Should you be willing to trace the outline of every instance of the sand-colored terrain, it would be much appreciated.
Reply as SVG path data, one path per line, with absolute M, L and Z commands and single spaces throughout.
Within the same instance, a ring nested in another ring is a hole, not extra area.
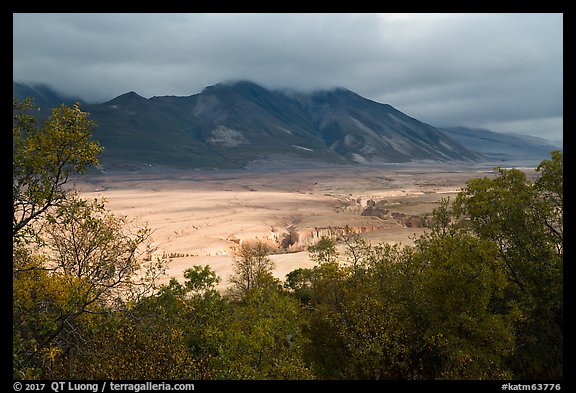
M 340 167 L 318 169 L 211 171 L 180 171 L 125 173 L 108 173 L 83 177 L 75 186 L 85 198 L 105 197 L 109 210 L 126 215 L 141 224 L 146 223 L 154 231 L 151 238 L 150 255 L 163 255 L 172 256 L 166 280 L 170 277 L 182 278 L 182 271 L 193 265 L 210 265 L 222 278 L 221 289 L 228 285 L 227 280 L 232 271 L 233 251 L 241 242 L 256 239 L 267 241 L 272 245 L 287 245 L 289 252 L 270 256 L 276 263 L 275 275 L 282 280 L 288 272 L 296 268 L 313 266 L 305 249 L 322 235 L 335 234 L 347 225 L 354 228 L 373 243 L 384 242 L 399 242 L 410 245 L 413 235 L 421 233 L 424 229 L 416 226 L 408 227 L 400 220 L 389 217 L 362 216 L 371 201 L 382 203 L 392 212 L 409 216 L 429 213 L 437 206 L 440 198 L 455 195 L 470 177 L 492 176 L 488 168 L 472 166 L 389 166 L 380 168 Z

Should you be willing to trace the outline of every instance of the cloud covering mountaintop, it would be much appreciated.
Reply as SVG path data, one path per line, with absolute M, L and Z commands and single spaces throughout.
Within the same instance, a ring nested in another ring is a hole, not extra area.
M 563 115 L 563 14 L 88 14 L 13 14 L 13 80 L 45 83 L 69 95 L 78 96 L 89 102 L 102 102 L 128 91 L 134 91 L 145 97 L 168 94 L 186 96 L 224 80 L 248 79 L 270 88 L 290 88 L 306 92 L 316 89 L 344 86 L 371 100 L 389 103 L 424 122 L 441 126 L 470 126 L 540 136 L 555 140 L 562 140 Z

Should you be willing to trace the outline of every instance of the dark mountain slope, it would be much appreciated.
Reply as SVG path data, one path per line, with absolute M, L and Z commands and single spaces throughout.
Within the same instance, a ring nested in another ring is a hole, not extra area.
M 242 167 L 255 160 L 280 155 L 296 160 L 305 159 L 336 163 L 369 162 L 404 162 L 424 160 L 439 161 L 482 161 L 481 155 L 466 148 L 437 129 L 408 116 L 390 106 L 366 99 L 346 89 L 336 89 L 308 94 L 273 91 L 250 82 L 242 81 L 231 83 L 223 83 L 208 87 L 198 94 L 184 97 L 159 96 L 146 99 L 133 92 L 127 93 L 101 104 L 83 105 L 83 109 L 91 114 L 98 127 L 93 135 L 105 148 L 102 160 L 105 166 L 140 165 L 164 165 L 199 168 L 225 168 Z
M 71 105 L 77 102 L 83 104 L 81 99 L 64 95 L 56 91 L 47 85 L 39 84 L 30 85 L 23 83 L 13 81 L 13 97 L 21 101 L 28 97 L 34 97 L 33 105 L 40 109 L 39 118 L 43 119 L 49 116 L 52 108 L 59 106 L 60 104 Z
M 314 115 L 321 137 L 331 149 L 349 158 L 360 161 L 368 161 L 405 162 L 415 160 L 428 160 L 439 161 L 452 160 L 471 161 L 480 160 L 481 156 L 470 151 L 433 127 L 408 116 L 389 105 L 375 102 L 362 97 L 346 89 L 336 89 L 331 91 L 318 92 L 310 96 L 310 110 Z

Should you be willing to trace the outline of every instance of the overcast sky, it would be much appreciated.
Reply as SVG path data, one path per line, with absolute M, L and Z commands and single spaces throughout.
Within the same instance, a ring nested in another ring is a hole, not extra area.
M 228 80 L 247 79 L 271 88 L 293 88 L 303 90 L 344 87 L 372 100 L 389 104 L 409 115 L 434 126 L 453 126 L 458 125 L 540 136 L 552 140 L 563 140 L 563 14 L 494 14 L 483 14 L 13 14 L 13 80 L 31 83 L 40 82 L 90 102 L 104 102 L 131 90 L 147 98 L 157 95 L 189 95 L 199 93 L 204 87 Z

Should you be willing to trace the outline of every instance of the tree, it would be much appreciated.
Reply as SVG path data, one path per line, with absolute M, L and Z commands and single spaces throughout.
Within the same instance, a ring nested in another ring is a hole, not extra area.
M 90 350 L 90 340 L 95 337 L 91 332 L 100 329 L 96 321 L 107 321 L 94 316 L 101 314 L 118 313 L 120 309 L 128 309 L 154 290 L 157 278 L 164 272 L 165 260 L 143 263 L 136 252 L 149 233 L 145 227 L 134 234 L 127 231 L 125 219 L 106 211 L 103 204 L 96 200 L 90 202 L 79 199 L 70 194 L 52 213 L 47 215 L 43 228 L 38 234 L 44 241 L 45 254 L 34 254 L 21 246 L 14 255 L 13 288 L 14 368 L 18 376 L 23 377 L 32 372 L 47 378 L 63 377 L 63 370 L 58 368 L 58 363 L 66 363 L 69 356 L 73 356 L 76 363 L 98 355 Z
M 563 350 L 563 174 L 562 152 L 552 152 L 551 159 L 542 161 L 536 170 L 541 174 L 533 184 L 521 170 L 496 168 L 497 177 L 470 180 L 465 188 L 458 196 L 455 203 L 455 212 L 479 238 L 492 240 L 497 245 L 500 257 L 504 262 L 508 280 L 507 297 L 520 306 L 525 318 L 517 333 L 517 352 L 509 362 L 519 378 L 562 378 Z
M 27 99 L 21 102 L 14 99 L 13 105 L 13 235 L 15 239 L 22 237 L 24 227 L 32 234 L 34 229 L 29 224 L 42 216 L 51 207 L 59 204 L 65 199 L 67 192 L 65 186 L 73 174 L 82 173 L 89 167 L 98 163 L 97 157 L 103 150 L 96 141 L 91 140 L 91 131 L 95 124 L 88 118 L 88 114 L 80 110 L 79 104 L 69 107 L 62 105 L 54 109 L 50 117 L 38 127 L 35 118 L 26 112 L 32 107 L 32 99 Z
M 381 245 L 373 247 L 359 238 L 349 238 L 346 257 L 335 263 L 324 263 L 316 268 L 311 293 L 311 320 L 306 354 L 320 378 L 375 379 L 480 379 L 511 378 L 507 360 L 515 348 L 515 324 L 521 315 L 515 305 L 505 299 L 506 277 L 503 261 L 499 258 L 497 246 L 489 239 L 480 239 L 450 217 L 452 213 L 446 200 L 433 215 L 429 232 L 415 240 L 415 246 Z
M 14 377 L 27 379 L 40 378 L 48 378 L 66 352 L 77 346 L 81 345 L 84 336 L 81 326 L 82 315 L 89 315 L 83 311 L 92 311 L 91 305 L 86 302 L 86 287 L 82 281 L 62 274 L 51 274 L 44 266 L 45 262 L 41 256 L 32 256 L 27 259 L 29 268 L 15 273 L 13 277 L 13 309 L 12 313 L 13 333 L 13 367 Z
M 296 379 L 313 378 L 312 372 L 304 365 L 301 355 L 303 346 L 306 341 L 302 333 L 306 321 L 300 309 L 299 303 L 285 293 L 277 286 L 262 286 L 252 287 L 240 301 L 231 301 L 213 290 L 213 285 L 220 278 L 207 266 L 194 266 L 185 271 L 186 280 L 182 286 L 174 280 L 167 286 L 162 287 L 157 295 L 147 300 L 144 315 L 156 315 L 167 324 L 164 330 L 177 328 L 182 330 L 181 341 L 185 346 L 189 355 L 189 361 L 195 365 L 194 371 L 204 378 L 217 379 Z M 196 290 L 202 287 L 203 295 Z
M 187 319 L 190 309 L 185 302 L 181 302 L 164 294 L 164 296 L 149 296 L 127 309 L 109 309 L 108 312 L 88 315 L 83 322 L 84 337 L 81 345 L 73 348 L 61 357 L 47 376 L 51 379 L 172 379 L 199 379 L 206 378 L 202 365 L 189 350 L 187 346 L 187 334 L 188 326 Z
M 548 241 L 556 246 L 558 255 L 563 255 L 563 154 L 558 151 L 551 151 L 551 160 L 543 160 L 535 170 L 541 174 L 533 184 L 538 196 L 537 210 L 536 214 L 540 219 L 541 224 L 549 230 L 546 233 L 548 237 Z
M 33 117 L 25 112 L 31 107 L 30 99 L 20 103 L 15 100 L 13 104 L 14 114 L 13 139 L 13 371 L 16 378 L 66 378 L 70 376 L 85 376 L 65 366 L 68 362 L 88 364 L 98 358 L 93 340 L 97 340 L 96 332 L 101 331 L 109 315 L 117 315 L 120 309 L 130 310 L 154 289 L 156 279 L 163 271 L 165 261 L 159 260 L 143 264 L 139 257 L 139 248 L 149 235 L 149 229 L 145 227 L 132 232 L 125 217 L 119 217 L 105 210 L 103 201 L 88 201 L 80 199 L 68 183 L 70 176 L 84 172 L 91 165 L 96 164 L 101 148 L 96 142 L 90 140 L 93 124 L 77 105 L 71 108 L 62 105 L 38 128 Z
M 298 268 L 286 274 L 286 279 L 284 285 L 286 289 L 291 291 L 295 297 L 304 303 L 308 303 L 311 299 L 313 289 L 312 288 L 315 272 L 313 269 L 303 268 Z
M 242 300 L 253 290 L 271 287 L 278 285 L 278 280 L 273 277 L 272 272 L 274 268 L 274 263 L 268 256 L 270 250 L 266 244 L 262 242 L 256 242 L 255 244 L 243 243 L 234 258 L 234 274 L 228 279 L 232 285 L 228 293 L 235 299 Z
M 150 229 L 145 226 L 132 229 L 126 217 L 116 215 L 105 209 L 104 201 L 97 200 L 89 201 L 81 199 L 71 192 L 67 199 L 56 208 L 54 214 L 47 214 L 47 222 L 42 232 L 47 247 L 52 251 L 51 264 L 56 271 L 81 279 L 90 285 L 90 297 L 86 300 L 92 303 L 96 302 L 106 307 L 137 299 L 152 291 L 158 278 L 165 272 L 166 261 L 158 258 L 154 261 L 143 262 L 140 251 L 150 235 Z
M 347 226 L 346 228 L 347 232 L 344 241 L 346 247 L 345 254 L 348 267 L 357 278 L 361 278 L 365 274 L 367 266 L 371 257 L 371 246 L 368 241 L 364 240 L 359 234 L 352 231 Z
M 326 236 L 322 236 L 320 240 L 315 244 L 308 247 L 309 254 L 311 260 L 319 264 L 326 263 L 332 263 L 336 262 L 338 254 L 336 250 L 334 241 Z
M 207 295 L 214 291 L 214 286 L 220 282 L 220 277 L 211 269 L 209 265 L 202 266 L 196 265 L 184 270 L 184 278 L 186 279 L 185 286 L 186 290 L 193 293 L 193 295 L 197 296 L 201 294 Z
M 232 302 L 229 311 L 220 326 L 220 341 L 218 353 L 211 360 L 217 378 L 226 379 L 311 379 L 315 376 L 303 360 L 302 354 L 303 348 L 307 341 L 303 334 L 307 321 L 301 311 L 299 302 L 282 291 L 277 285 L 273 287 L 256 288 L 247 293 L 242 302 Z
M 522 317 L 515 305 L 503 299 L 507 283 L 504 265 L 494 243 L 476 237 L 463 231 L 456 231 L 449 235 L 439 237 L 436 231 L 417 239 L 413 257 L 415 271 L 409 273 L 417 284 L 412 289 L 415 293 L 411 301 L 413 324 L 420 333 L 419 340 L 423 347 L 418 348 L 422 375 L 429 378 L 468 379 L 506 379 L 512 376 L 505 362 L 515 349 L 515 323 Z

